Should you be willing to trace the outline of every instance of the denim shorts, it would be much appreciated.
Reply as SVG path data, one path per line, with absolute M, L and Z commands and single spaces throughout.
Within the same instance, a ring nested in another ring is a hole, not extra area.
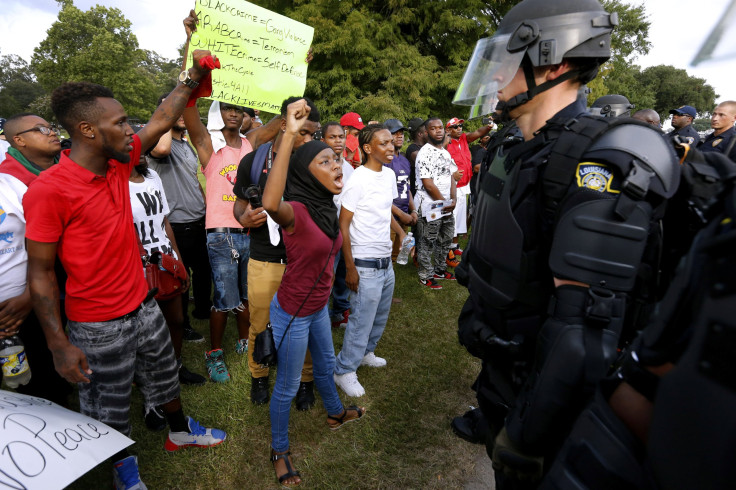
M 248 298 L 247 287 L 247 268 L 249 257 L 250 238 L 247 234 L 233 233 L 207 233 L 207 246 L 214 287 L 214 308 L 219 311 L 228 311 L 239 307 Z

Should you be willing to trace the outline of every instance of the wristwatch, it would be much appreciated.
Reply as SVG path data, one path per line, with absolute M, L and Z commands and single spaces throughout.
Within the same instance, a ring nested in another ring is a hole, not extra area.
M 188 70 L 184 70 L 179 74 L 178 79 L 178 81 L 192 89 L 198 88 L 199 82 L 195 81 L 190 78 Z

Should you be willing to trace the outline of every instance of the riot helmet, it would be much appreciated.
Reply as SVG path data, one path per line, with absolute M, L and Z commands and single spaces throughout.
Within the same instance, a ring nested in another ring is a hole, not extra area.
M 598 66 L 610 57 L 611 32 L 618 23 L 617 13 L 608 14 L 597 0 L 523 0 L 509 11 L 502 20 L 493 36 L 479 40 L 453 100 L 454 104 L 471 106 L 470 117 L 493 111 L 498 101 L 497 92 L 509 83 L 521 66 L 524 70 L 528 91 L 505 102 L 505 111 L 510 110 L 527 102 L 540 93 L 568 79 L 576 78 L 585 84 L 596 76 Z M 553 80 L 536 85 L 532 68 L 560 64 L 564 58 L 577 59 L 580 66 Z
M 631 117 L 631 110 L 635 108 L 625 96 L 614 94 L 610 94 L 598 98 L 591 106 L 588 111 L 591 114 L 606 117 Z

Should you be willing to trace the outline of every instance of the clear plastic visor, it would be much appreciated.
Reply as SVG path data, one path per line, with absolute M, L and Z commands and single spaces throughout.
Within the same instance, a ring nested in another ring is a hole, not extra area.
M 478 41 L 466 71 L 453 99 L 453 103 L 457 105 L 472 106 L 470 118 L 493 112 L 498 101 L 497 92 L 510 83 L 520 65 L 526 50 L 523 49 L 515 53 L 508 52 L 506 48 L 511 35 L 505 34 L 482 39 Z

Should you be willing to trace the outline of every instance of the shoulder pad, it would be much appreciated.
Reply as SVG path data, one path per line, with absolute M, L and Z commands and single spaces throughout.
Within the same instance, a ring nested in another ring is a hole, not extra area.
M 612 151 L 621 152 L 640 162 L 645 169 L 653 172 L 656 176 L 652 181 L 649 191 L 666 198 L 671 197 L 678 188 L 680 177 L 680 170 L 677 157 L 674 149 L 656 129 L 645 124 L 631 123 L 626 123 L 614 125 L 593 142 L 586 152 L 587 155 Z M 611 163 L 619 166 L 624 176 L 628 174 L 632 167 L 632 160 L 628 158 L 624 160 L 612 158 Z

